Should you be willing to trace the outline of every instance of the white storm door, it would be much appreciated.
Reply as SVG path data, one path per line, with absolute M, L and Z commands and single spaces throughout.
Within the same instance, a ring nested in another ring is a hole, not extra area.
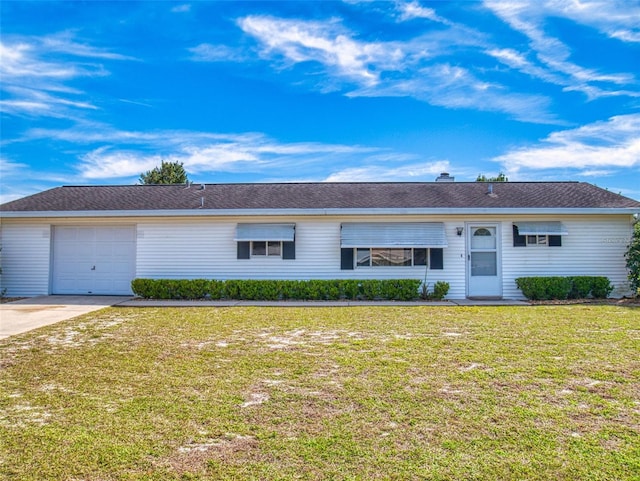
M 54 232 L 52 290 L 52 294 L 81 294 L 124 295 L 131 294 L 130 283 L 134 277 L 135 267 L 135 228 L 131 226 L 56 226 Z
M 501 279 L 499 229 L 498 225 L 468 225 L 467 230 L 467 293 L 468 297 L 502 297 L 502 284 Z

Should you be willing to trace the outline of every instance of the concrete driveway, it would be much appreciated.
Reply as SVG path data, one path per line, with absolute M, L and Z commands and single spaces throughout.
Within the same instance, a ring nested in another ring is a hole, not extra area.
M 0 304 L 0 339 L 25 332 L 107 307 L 129 300 L 131 296 L 67 296 L 58 295 L 54 296 L 39 296 L 9 303 Z

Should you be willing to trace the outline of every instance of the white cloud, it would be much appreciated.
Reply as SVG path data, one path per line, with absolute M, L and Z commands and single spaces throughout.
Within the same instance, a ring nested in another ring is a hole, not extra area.
M 550 17 L 560 17 L 598 29 L 611 36 L 631 38 L 640 34 L 637 22 L 633 20 L 633 15 L 637 10 L 636 20 L 640 15 L 640 7 L 622 7 L 611 2 L 591 2 L 547 0 L 533 3 L 517 1 L 485 0 L 484 5 L 511 27 L 527 37 L 531 48 L 535 54 L 535 59 L 529 60 L 522 54 L 512 49 L 489 48 L 486 53 L 512 68 L 519 70 L 526 74 L 564 87 L 568 91 L 581 91 L 590 99 L 606 96 L 621 95 L 637 96 L 637 92 L 621 89 L 617 86 L 635 83 L 634 75 L 627 73 L 605 73 L 589 68 L 583 67 L 571 61 L 572 51 L 565 43 L 547 33 L 544 28 L 546 20 Z M 606 84 L 596 87 L 593 83 Z
M 549 100 L 541 96 L 511 92 L 502 85 L 481 80 L 471 70 L 446 63 L 433 64 L 433 58 L 451 53 L 456 48 L 486 49 L 484 37 L 464 27 L 452 26 L 445 31 L 432 32 L 405 42 L 368 42 L 356 39 L 354 34 L 335 21 L 316 22 L 257 16 L 242 18 L 238 23 L 245 32 L 257 38 L 263 47 L 262 54 L 266 59 L 278 54 L 288 63 L 316 62 L 325 67 L 332 81 L 342 81 L 356 88 L 346 92 L 346 96 L 357 97 L 407 96 L 448 108 L 464 108 L 507 113 L 518 120 L 545 123 L 558 123 L 557 119 L 548 112 Z M 415 10 L 418 4 L 411 4 Z
M 182 5 L 177 5 L 171 9 L 171 12 L 176 13 L 187 13 L 191 11 L 191 5 L 189 4 L 180 4 Z
M 540 95 L 524 94 L 508 92 L 505 88 L 498 84 L 485 82 L 478 78 L 470 71 L 462 67 L 446 64 L 439 64 L 420 69 L 414 77 L 371 89 L 360 89 L 349 94 L 349 96 L 410 96 L 427 102 L 431 104 L 455 109 L 464 108 L 493 112 L 501 112 L 507 114 L 520 121 L 553 124 L 561 123 L 555 116 L 549 113 L 549 99 Z
M 80 177 L 87 179 L 96 179 L 119 178 L 135 176 L 152 169 L 156 166 L 160 164 L 162 160 L 174 162 L 174 159 L 164 157 L 157 155 L 148 155 L 133 151 L 120 151 L 112 152 L 106 147 L 101 147 L 82 156 L 81 158 L 82 162 L 79 167 Z
M 448 161 L 438 161 L 436 162 L 404 165 L 393 168 L 374 165 L 348 168 L 333 173 L 324 179 L 325 182 L 376 182 L 399 181 L 424 181 L 433 180 L 433 176 L 438 176 L 441 172 L 445 172 L 450 169 L 450 165 Z
M 21 141 L 31 141 L 42 138 L 82 145 L 98 145 L 79 157 L 80 161 L 77 167 L 80 177 L 84 179 L 102 179 L 125 178 L 137 175 L 156 166 L 163 160 L 182 163 L 190 174 L 222 172 L 263 173 L 304 171 L 324 172 L 336 162 L 360 162 L 385 152 L 382 148 L 308 142 L 281 143 L 260 133 L 227 134 L 181 131 L 162 131 L 148 132 L 122 131 L 95 124 L 90 124 L 85 127 L 71 130 L 31 129 Z
M 47 52 L 54 52 L 66 54 L 76 57 L 100 59 L 119 60 L 135 60 L 134 57 L 127 56 L 101 48 L 78 42 L 72 33 L 68 32 L 63 32 L 55 35 L 40 37 L 38 40 L 43 50 Z
M 508 174 L 517 175 L 523 170 L 536 171 L 550 169 L 572 169 L 584 175 L 589 175 L 589 172 L 626 168 L 626 169 L 640 167 L 640 114 L 631 114 L 612 117 L 606 121 L 597 122 L 574 129 L 559 131 L 551 134 L 535 146 L 518 148 L 492 160 L 502 163 Z
M 41 37 L 5 37 L 0 43 L 0 76 L 2 80 L 0 87 L 6 95 L 2 102 L 3 111 L 12 115 L 45 116 L 64 118 L 73 118 L 78 114 L 78 110 L 96 109 L 83 92 L 70 86 L 69 82 L 81 77 L 97 77 L 110 75 L 103 65 L 94 60 L 131 60 L 132 58 L 103 49 L 74 41 L 70 34 L 64 33 L 56 35 Z
M 415 19 L 426 19 L 438 22 L 447 23 L 447 21 L 438 15 L 433 9 L 422 6 L 419 2 L 414 0 L 410 2 L 402 2 L 398 3 L 397 8 L 400 13 L 399 20 L 404 21 Z
M 543 3 L 542 7 L 549 15 L 565 17 L 581 24 L 595 28 L 613 38 L 629 42 L 640 42 L 640 3 L 627 1 L 593 0 L 576 0 L 572 1 L 556 0 L 548 0 Z
M 373 64 L 385 64 L 394 63 L 402 53 L 391 44 L 373 42 L 367 43 L 351 39 L 351 34 L 334 21 L 328 22 L 303 21 L 257 16 L 249 16 L 239 20 L 239 25 L 245 32 L 258 38 L 264 46 L 264 54 L 279 53 L 289 61 L 295 63 L 314 61 L 321 63 L 340 75 L 354 80 L 362 84 L 369 85 L 378 84 L 379 74 L 371 68 Z
M 246 55 L 241 50 L 224 45 L 215 45 L 206 43 L 202 43 L 195 47 L 187 49 L 192 55 L 190 59 L 194 61 L 211 62 L 223 62 L 225 61 L 240 62 L 246 59 Z

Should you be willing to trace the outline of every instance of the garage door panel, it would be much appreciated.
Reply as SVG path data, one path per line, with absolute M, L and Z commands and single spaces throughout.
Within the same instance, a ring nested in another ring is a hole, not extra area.
M 55 228 L 54 235 L 52 292 L 58 294 L 131 294 L 130 283 L 135 273 L 135 226 L 61 226 Z
M 83 242 L 91 242 L 95 240 L 96 233 L 96 229 L 91 227 L 81 227 L 77 228 L 77 232 L 76 239 Z

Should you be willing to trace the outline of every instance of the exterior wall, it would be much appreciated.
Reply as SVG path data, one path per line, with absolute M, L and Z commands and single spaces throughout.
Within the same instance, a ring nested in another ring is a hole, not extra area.
M 36 223 L 23 223 L 9 224 L 2 222 L 0 245 L 2 249 L 0 253 L 2 272 L 0 276 L 0 289 L 6 289 L 5 296 L 27 296 L 44 295 L 49 294 L 51 229 L 49 224 Z
M 352 217 L 264 217 L 212 219 L 182 219 L 171 224 L 155 221 L 141 221 L 138 225 L 137 277 L 165 278 L 268 279 L 399 278 L 424 279 L 425 271 L 423 267 L 400 267 L 340 269 L 340 223 L 345 222 L 394 222 L 444 222 L 449 246 L 444 249 L 444 270 L 427 270 L 427 283 L 432 286 L 436 281 L 445 281 L 450 283 L 449 299 L 466 297 L 467 259 L 465 236 L 456 235 L 456 227 L 465 226 L 465 222 L 482 223 L 497 223 L 501 225 L 502 289 L 504 298 L 523 298 L 515 283 L 515 279 L 522 276 L 591 275 L 607 276 L 616 288 L 611 296 L 629 295 L 624 255 L 632 232 L 631 217 L 626 215 L 604 216 L 480 216 L 473 218 L 465 216 L 430 217 L 420 216 L 405 216 L 401 218 L 390 216 L 356 219 Z M 296 223 L 296 260 L 268 258 L 236 260 L 235 227 L 238 222 L 250 222 Z M 569 234 L 562 237 L 562 247 L 537 246 L 513 247 L 512 223 L 519 221 L 562 221 Z
M 503 279 L 504 297 L 509 298 L 523 297 L 514 282 L 517 277 L 532 276 L 569 276 L 574 275 L 607 276 L 615 287 L 611 297 L 620 297 L 631 294 L 627 277 L 625 254 L 633 232 L 630 216 L 617 216 L 543 217 L 515 217 L 503 223 Z M 562 235 L 562 247 L 537 246 L 514 247 L 511 221 L 528 220 L 561 221 L 566 228 L 568 235 Z
M 143 221 L 138 224 L 137 255 L 137 277 L 168 278 L 262 279 L 412 278 L 424 279 L 425 267 L 412 267 L 358 268 L 351 270 L 340 270 L 340 223 L 349 221 L 354 222 L 354 218 L 318 218 L 290 217 L 282 218 L 245 217 L 219 220 L 181 220 L 168 225 L 162 222 Z M 238 260 L 234 237 L 236 226 L 239 222 L 245 223 L 284 222 L 296 224 L 296 260 L 287 260 L 266 257 Z M 464 258 L 450 249 L 457 244 L 464 245 L 464 241 L 455 234 L 455 223 L 445 223 L 450 248 L 444 248 L 444 270 L 428 270 L 427 282 L 431 284 L 439 280 L 451 283 L 450 296 L 464 297 Z M 398 217 L 379 217 L 374 220 L 382 222 L 398 221 Z M 430 221 L 423 218 L 403 218 L 401 222 Z
M 50 293 L 51 233 L 53 225 L 137 225 L 135 276 L 157 278 L 273 279 L 406 278 L 424 279 L 425 267 L 371 268 L 340 269 L 340 223 L 345 222 L 444 222 L 448 245 L 443 251 L 444 270 L 427 270 L 427 281 L 431 286 L 437 281 L 450 282 L 449 299 L 466 297 L 467 264 L 466 233 L 458 237 L 455 228 L 466 226 L 466 222 L 500 224 L 503 288 L 503 298 L 522 298 L 515 284 L 516 277 L 540 275 L 606 275 L 617 288 L 611 295 L 618 297 L 629 293 L 624 255 L 632 233 L 631 215 L 569 216 L 401 216 L 387 216 L 243 217 L 154 218 L 17 219 L 2 219 L 1 231 L 2 285 L 10 296 L 30 296 Z M 296 260 L 269 257 L 237 260 L 235 235 L 236 223 L 296 223 Z M 523 221 L 561 221 L 569 233 L 562 238 L 562 247 L 535 246 L 513 247 L 512 222 Z

